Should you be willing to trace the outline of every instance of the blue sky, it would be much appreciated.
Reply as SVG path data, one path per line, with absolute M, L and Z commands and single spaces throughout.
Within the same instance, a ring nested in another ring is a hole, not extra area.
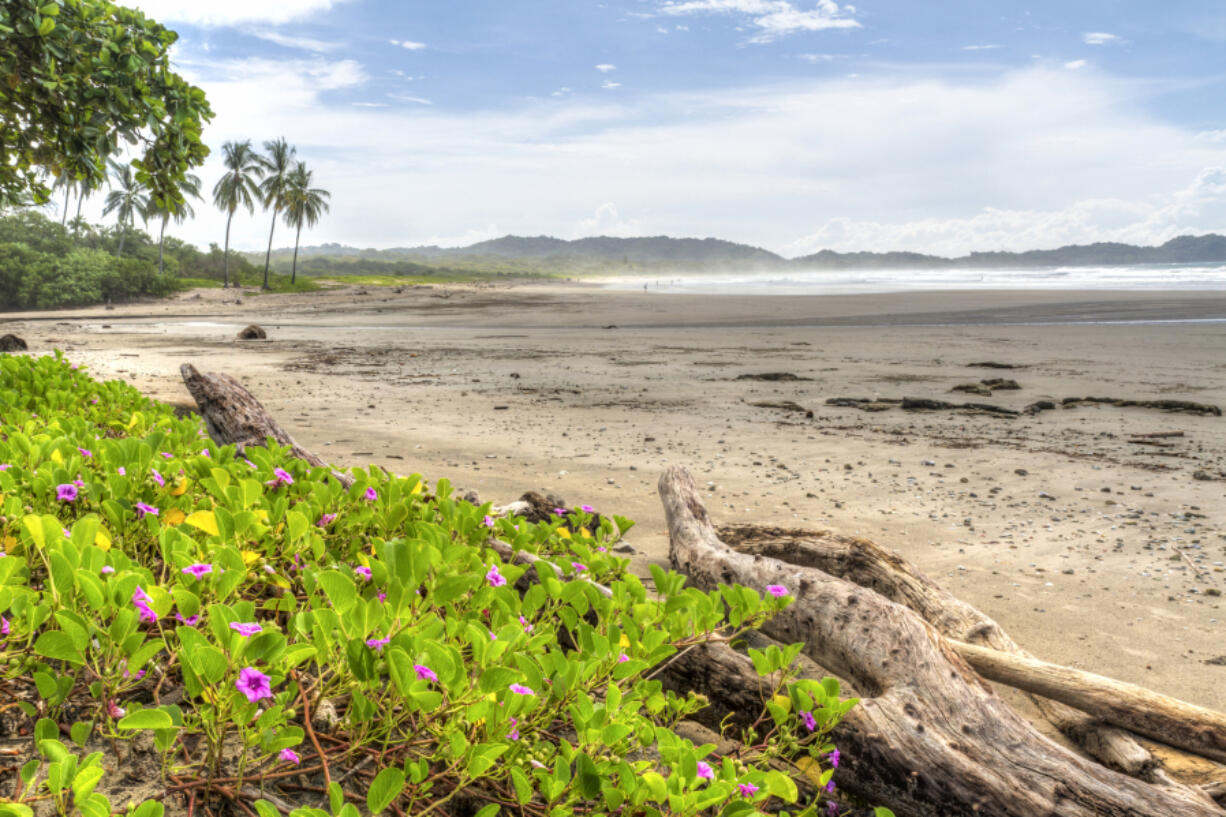
M 218 116 L 205 135 L 215 150 L 227 139 L 288 137 L 333 195 L 333 211 L 305 241 L 380 247 L 464 243 L 504 234 L 720 236 L 794 255 L 821 249 L 905 249 L 949 253 L 980 249 L 1021 249 L 1095 240 L 1159 242 L 1182 232 L 1226 231 L 1226 6 L 1217 2 L 941 2 L 866 0 L 851 6 L 827 0 L 452 0 L 443 3 L 366 0 L 145 0 L 136 4 L 183 35 L 174 57 L 180 70 L 207 90 Z M 220 239 L 222 218 L 207 207 L 178 233 L 201 244 Z M 234 245 L 256 249 L 267 238 L 266 218 L 235 219 Z M 200 172 L 209 187 L 221 170 L 213 158 Z

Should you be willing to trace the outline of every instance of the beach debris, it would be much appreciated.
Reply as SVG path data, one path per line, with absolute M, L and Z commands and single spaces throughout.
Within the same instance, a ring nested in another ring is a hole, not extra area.
M 1020 412 L 1006 408 L 989 404 L 975 403 L 964 403 L 958 404 L 923 398 L 911 398 L 903 397 L 901 407 L 905 410 L 968 410 L 977 411 L 1004 416 L 1017 416 Z
M 967 364 L 968 367 L 979 368 L 1002 369 L 1015 369 L 1024 368 L 1023 366 L 1012 364 L 993 361 L 984 361 L 982 362 L 976 362 Z
M 1019 390 L 1021 387 L 1016 380 L 1001 378 L 985 379 L 980 381 L 982 385 L 990 389 L 997 390 Z
M 1066 397 L 1061 402 L 1065 408 L 1084 404 L 1106 404 L 1123 408 L 1133 407 L 1214 416 L 1222 416 L 1221 408 L 1215 405 L 1199 403 L 1189 401 L 1161 399 L 1157 400 L 1138 400 L 1090 396 L 1088 397 Z
M 1037 414 L 1043 411 L 1052 410 L 1056 409 L 1056 405 L 1053 401 L 1047 400 L 1040 400 L 1027 405 L 1023 410 L 1024 414 L 1032 415 Z
M 776 402 L 766 401 L 751 403 L 754 407 L 780 410 L 787 412 L 801 413 L 805 414 L 806 418 L 812 419 L 814 415 L 812 411 L 807 409 L 793 401 L 778 401 Z
M 812 381 L 812 378 L 804 377 L 788 372 L 766 372 L 768 373 L 746 374 L 739 375 L 735 379 L 739 381 L 791 382 Z
M 28 350 L 28 343 L 22 338 L 13 334 L 7 334 L 0 338 L 0 352 L 9 353 Z
M 267 339 L 266 331 L 261 326 L 252 324 L 246 327 L 238 333 L 238 339 L 243 340 L 260 340 Z
M 1198 469 L 1192 473 L 1192 479 L 1196 481 L 1214 481 L 1226 479 L 1226 472 L 1221 472 L 1216 476 L 1207 471 Z
M 960 392 L 974 394 L 980 396 L 992 397 L 992 390 L 983 385 L 975 383 L 965 383 L 954 386 L 949 390 L 952 392 Z

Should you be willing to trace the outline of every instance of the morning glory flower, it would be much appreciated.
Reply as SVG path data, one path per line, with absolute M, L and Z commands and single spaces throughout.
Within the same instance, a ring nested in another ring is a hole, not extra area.
M 160 452 L 160 454 L 163 458 L 168 460 L 173 458 L 173 454 L 169 452 Z
M 624 652 L 619 655 L 618 663 L 624 663 L 630 660 L 629 656 Z
M 561 517 L 567 515 L 567 509 L 559 507 L 553 509 L 553 513 L 557 516 Z
M 337 518 L 337 514 L 333 513 L 324 513 L 316 523 L 316 526 L 323 528 L 332 523 Z
M 799 714 L 805 726 L 809 732 L 814 732 L 817 726 L 815 718 L 811 712 L 807 711 L 801 711 Z
M 490 516 L 485 514 L 483 521 L 483 525 L 488 528 L 492 529 L 495 525 L 495 520 Z
M 521 615 L 519 617 L 519 621 L 524 628 L 526 632 L 532 632 L 534 626 L 529 622 Z
M 5 616 L 0 616 L 0 635 L 7 636 L 11 633 L 11 626 L 9 621 Z
M 706 761 L 697 761 L 697 777 L 706 780 L 714 780 L 715 775 L 711 766 Z
M 759 787 L 753 784 L 747 783 L 737 784 L 743 797 L 750 797 L 758 791 Z
M 57 485 L 57 500 L 65 502 L 73 502 L 78 498 L 79 494 L 78 488 L 74 484 L 66 483 Z
M 354 567 L 354 572 L 363 577 L 367 581 L 371 581 L 372 577 L 372 570 L 368 567 L 362 566 Z
M 376 501 L 378 498 L 378 493 L 374 487 L 368 487 L 365 492 L 364 496 L 366 500 L 371 501 Z
M 829 756 L 829 758 L 832 768 L 838 768 L 840 761 L 840 751 L 836 748 Z
M 122 476 L 126 476 L 126 469 L 122 466 L 121 466 L 117 468 L 117 473 Z
M 0 464 L 0 472 L 9 470 L 13 466 L 10 464 L 5 463 L 7 464 Z
M 595 509 L 591 506 L 585 504 L 580 506 L 581 510 L 586 513 L 593 513 Z
M 839 804 L 834 801 L 827 801 L 827 810 L 830 815 L 834 815 L 838 812 L 839 808 Z
M 243 459 L 244 463 L 252 470 L 257 470 L 257 465 L 253 462 L 248 459 Z
M 528 696 L 535 695 L 535 692 L 529 687 L 516 683 L 509 684 L 509 690 L 513 693 L 520 695 Z
M 263 628 L 257 623 L 248 623 L 232 622 L 228 627 L 243 636 L 249 637 L 261 632 Z
M 159 510 L 158 508 L 143 502 L 137 502 L 135 505 L 135 509 L 137 514 L 137 518 L 140 519 L 148 515 L 159 516 Z
M 588 570 L 587 566 L 579 562 L 573 561 L 571 563 L 572 568 L 577 572 L 582 572 Z
M 249 702 L 256 702 L 264 698 L 273 698 L 270 682 L 270 677 L 252 667 L 246 667 L 241 671 L 235 684 L 237 689 L 246 696 Z
M 273 486 L 281 484 L 292 485 L 294 484 L 294 479 L 288 472 L 281 468 L 274 468 L 274 479 L 266 483 L 268 485 Z
M 152 599 L 138 585 L 131 599 L 134 606 L 138 609 L 140 616 L 140 621 L 151 623 L 158 621 L 158 614 L 148 605 Z
M 768 585 L 766 589 L 770 595 L 776 598 L 780 598 L 789 594 L 787 588 L 781 585 Z
M 111 574 L 115 572 L 115 568 L 110 565 L 104 565 L 101 569 L 100 573 L 104 574 Z
M 206 448 L 201 450 L 201 455 L 207 458 L 210 457 L 210 452 L 208 448 Z
M 296 765 L 300 764 L 301 760 L 299 755 L 291 749 L 285 748 L 279 752 L 279 758 L 284 761 L 290 762 Z
M 374 638 L 366 640 L 366 646 L 378 652 L 382 651 L 383 647 L 390 643 L 390 637 L 385 637 L 383 638 Z
M 198 579 L 213 572 L 213 565 L 209 563 L 197 563 L 181 569 L 181 572 L 186 575 L 190 575 Z
M 419 679 L 433 682 L 437 682 L 438 680 L 437 676 L 433 670 L 424 665 L 418 664 L 414 664 L 414 669 L 418 678 Z
M 200 621 L 200 615 L 193 615 L 185 617 L 180 614 L 175 614 L 176 621 L 189 627 L 193 627 Z
M 124 708 L 120 707 L 113 701 L 108 701 L 108 715 L 114 719 L 122 718 L 126 714 L 126 710 Z
M 828 793 L 833 793 L 835 789 L 835 784 L 832 778 L 826 785 L 823 789 Z
M 151 469 L 151 475 L 154 481 L 160 486 L 165 487 L 165 480 L 163 476 L 155 469 Z
M 92 452 L 87 449 L 78 447 L 79 453 L 85 458 L 92 458 Z
M 519 739 L 520 735 L 517 728 L 517 719 L 514 717 L 510 717 L 511 729 L 507 736 L 509 740 L 515 741 Z
M 497 566 L 495 565 L 490 568 L 485 577 L 489 583 L 491 587 L 501 587 L 507 583 L 506 578 L 500 574 Z

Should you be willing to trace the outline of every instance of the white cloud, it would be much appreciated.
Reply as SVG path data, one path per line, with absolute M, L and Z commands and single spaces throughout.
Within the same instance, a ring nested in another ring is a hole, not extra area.
M 376 108 L 383 108 L 388 107 L 387 103 L 369 102 L 353 102 L 352 104 L 357 107 Z
M 425 49 L 428 46 L 424 43 L 413 41 L 403 41 L 394 39 L 388 40 L 392 45 L 401 47 L 405 49 L 413 51 Z
M 840 54 L 806 53 L 798 55 L 798 58 L 811 64 L 827 63 L 846 58 L 848 55 Z
M 308 17 L 319 12 L 326 11 L 346 0 L 133 0 L 125 5 L 135 6 L 154 19 L 166 23 L 179 22 L 207 26 L 231 26 L 253 22 L 283 23 Z
M 750 18 L 750 22 L 761 30 L 749 40 L 754 43 L 767 43 L 785 35 L 800 32 L 842 28 L 856 28 L 861 26 L 854 18 L 845 15 L 853 11 L 852 7 L 840 8 L 835 0 L 818 0 L 812 10 L 802 10 L 789 0 L 667 0 L 658 8 L 661 14 L 676 16 L 709 13 L 737 15 Z
M 253 35 L 259 38 L 284 47 L 321 53 L 331 52 L 345 45 L 339 42 L 331 42 L 305 37 L 288 36 L 275 31 L 252 31 Z
M 797 255 L 819 249 L 910 249 L 948 254 L 1001 247 L 1021 249 L 1104 239 L 1156 243 L 1180 232 L 1220 231 L 1226 212 L 1226 148 L 1222 136 L 1166 125 L 1143 104 L 1156 89 L 1095 71 L 1070 72 L 1048 64 L 970 79 L 933 77 L 916 70 L 895 78 L 826 79 L 667 94 L 593 94 L 533 100 L 498 109 L 453 111 L 446 106 L 396 104 L 386 108 L 355 107 L 352 95 L 321 91 L 319 80 L 334 88 L 362 81 L 361 67 L 332 60 L 191 60 L 185 55 L 178 61 L 190 80 L 204 87 L 217 115 L 205 134 L 215 153 L 199 172 L 208 188 L 220 174 L 219 146 L 228 139 L 264 140 L 285 134 L 333 196 L 333 210 L 304 242 L 336 241 L 358 246 L 402 246 L 462 239 L 470 228 L 480 239 L 504 233 L 568 235 L 590 229 L 730 238 Z M 203 246 L 224 236 L 224 216 L 202 205 L 196 219 L 173 232 Z M 235 218 L 232 243 L 255 249 L 267 241 L 268 219 Z M 617 216 L 592 211 L 599 203 L 616 203 Z
M 425 98 L 416 96 L 396 94 L 389 94 L 388 97 L 396 101 L 413 104 L 430 106 L 434 104 L 432 100 Z
M 556 97 L 563 97 L 568 95 L 572 93 L 572 88 L 564 86 L 553 92 L 552 92 L 551 96 Z
M 616 65 L 607 63 L 597 64 L 599 65 L 594 66 L 596 70 L 602 73 L 608 73 L 613 71 L 616 69 Z
M 1085 44 L 1092 45 L 1119 44 L 1124 42 L 1119 36 L 1111 33 L 1101 32 L 1088 32 L 1083 35 L 1082 39 Z
M 993 50 L 1001 48 L 1002 46 L 998 44 L 984 44 L 980 45 L 971 45 L 963 46 L 961 50 L 966 51 L 976 51 Z
M 621 87 L 621 83 L 607 80 L 601 83 L 601 88 L 608 90 L 616 89 Z
M 630 237 L 642 234 L 642 225 L 638 220 L 622 218 L 615 203 L 608 202 L 599 206 L 590 217 L 585 218 L 576 223 L 571 234 L 572 238 L 595 236 Z
M 1071 70 L 1078 70 L 1088 66 L 1088 61 L 1084 59 L 1069 61 L 1064 63 L 1064 68 Z

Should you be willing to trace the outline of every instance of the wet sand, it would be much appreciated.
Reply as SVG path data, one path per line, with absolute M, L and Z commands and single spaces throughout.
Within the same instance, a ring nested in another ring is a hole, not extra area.
M 392 289 L 343 287 L 326 293 L 250 297 L 213 289 L 154 304 L 7 317 L 0 330 L 25 336 L 35 353 L 58 347 L 102 377 L 124 377 L 154 398 L 188 403 L 177 369 L 182 362 L 240 377 L 304 446 L 342 465 L 377 463 L 398 472 L 445 478 L 498 504 L 533 489 L 636 519 L 634 569 L 665 560 L 668 545 L 654 483 L 667 464 L 685 464 L 705 486 L 714 520 L 828 529 L 865 536 L 899 551 L 964 599 L 996 618 L 1019 643 L 1041 657 L 1137 683 L 1226 711 L 1226 506 L 1226 418 L 1086 403 L 1013 419 L 967 411 L 866 411 L 825 405 L 827 398 L 924 398 L 1021 408 L 1036 401 L 1088 396 L 1226 403 L 1226 293 L 1000 292 L 745 298 L 607 291 L 576 284 Z M 1022 388 L 978 396 L 949 392 L 953 386 L 998 377 L 1015 379 Z M 254 321 L 269 330 L 268 342 L 239 342 L 236 331 Z M 999 371 L 968 366 L 983 360 L 1018 366 Z M 789 373 L 795 380 L 740 379 L 766 373 Z

